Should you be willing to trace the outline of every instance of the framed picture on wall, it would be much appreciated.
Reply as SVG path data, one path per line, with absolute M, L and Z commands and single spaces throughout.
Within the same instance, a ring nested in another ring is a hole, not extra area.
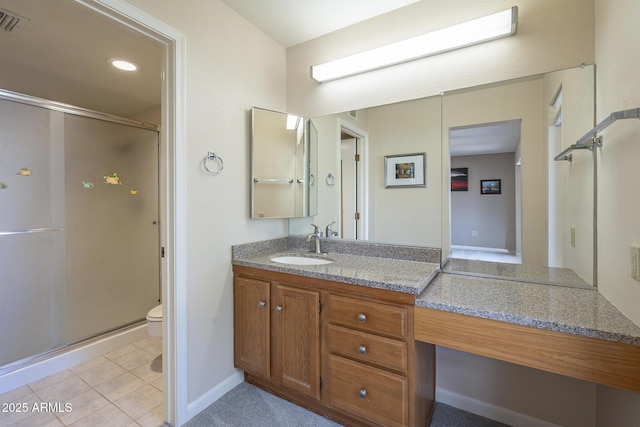
M 480 188 L 481 194 L 501 194 L 501 179 L 492 179 L 490 180 L 481 180 L 481 184 Z
M 385 188 L 416 187 L 426 187 L 426 182 L 425 177 L 426 169 L 425 165 L 426 153 L 412 153 L 414 154 L 394 155 L 384 156 L 385 180 Z
M 468 191 L 468 168 L 451 168 L 450 175 L 450 181 L 451 191 Z

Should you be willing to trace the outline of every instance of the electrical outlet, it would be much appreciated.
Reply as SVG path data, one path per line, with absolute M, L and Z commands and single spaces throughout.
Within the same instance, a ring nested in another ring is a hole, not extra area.
M 632 247 L 630 252 L 631 256 L 631 277 L 636 280 L 640 281 L 640 247 Z
M 473 237 L 478 236 L 478 232 L 477 230 L 473 230 L 472 229 L 471 234 Z

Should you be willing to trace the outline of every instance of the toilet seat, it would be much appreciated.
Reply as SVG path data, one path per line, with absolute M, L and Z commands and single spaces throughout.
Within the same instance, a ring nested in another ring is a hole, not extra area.
M 149 310 L 149 311 L 146 317 L 147 321 L 154 321 L 159 322 L 157 321 L 162 321 L 162 304 L 161 304 Z

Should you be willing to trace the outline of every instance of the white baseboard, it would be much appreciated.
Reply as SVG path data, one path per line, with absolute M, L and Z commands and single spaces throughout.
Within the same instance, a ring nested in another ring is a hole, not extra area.
M 138 341 L 148 336 L 146 324 L 142 324 L 123 331 L 109 335 L 103 338 L 99 338 L 77 347 L 75 347 L 46 359 L 4 374 L 0 376 L 0 394 L 4 393 L 56 373 L 72 367 L 96 357 L 97 357 Z
M 508 249 L 500 248 L 479 247 L 471 246 L 451 245 L 451 249 L 466 250 L 477 251 L 488 252 L 507 253 L 511 253 Z
M 244 375 L 243 371 L 237 370 L 237 371 L 217 385 L 187 405 L 187 418 L 185 422 L 189 420 L 215 402 L 232 389 L 244 381 Z
M 436 386 L 436 401 L 474 414 L 478 415 L 512 426 L 541 427 L 561 427 L 560 425 L 524 414 L 513 411 L 509 409 L 493 405 L 489 403 L 471 398 Z

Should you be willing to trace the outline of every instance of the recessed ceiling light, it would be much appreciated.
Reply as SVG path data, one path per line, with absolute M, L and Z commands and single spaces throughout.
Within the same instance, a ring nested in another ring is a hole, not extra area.
M 111 65 L 121 70 L 128 71 L 136 71 L 140 68 L 139 67 L 138 65 L 130 61 L 122 59 L 116 58 L 112 58 L 108 59 L 108 61 Z

